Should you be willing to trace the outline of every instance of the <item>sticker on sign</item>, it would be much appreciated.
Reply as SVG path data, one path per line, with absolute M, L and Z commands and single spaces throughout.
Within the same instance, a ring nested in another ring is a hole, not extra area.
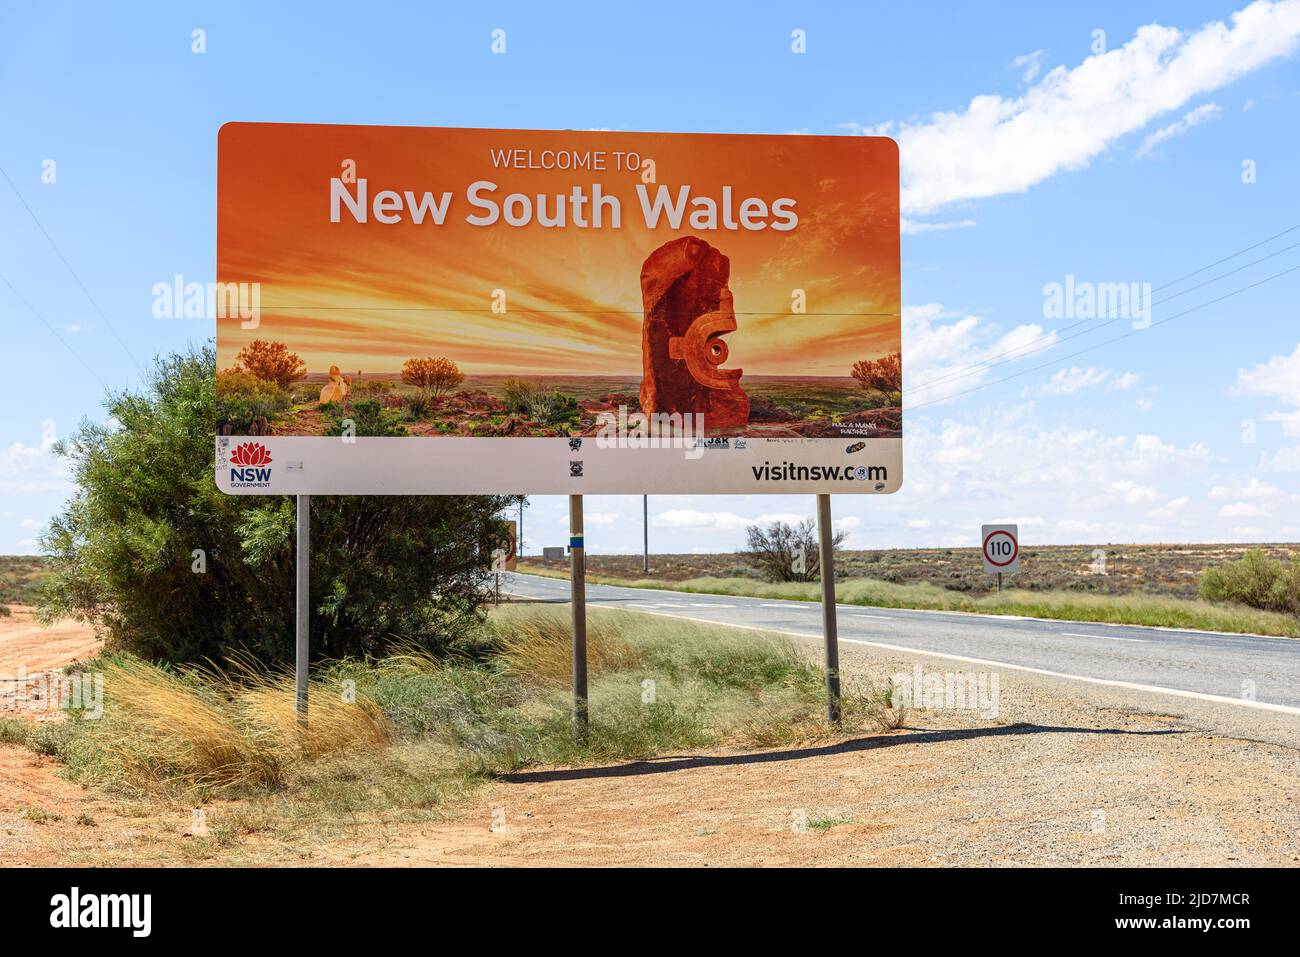
M 983 525 L 981 532 L 982 551 L 984 571 L 991 574 L 1004 573 L 1012 573 L 1018 571 L 1019 552 L 1018 526 L 1014 524 L 1007 525 Z

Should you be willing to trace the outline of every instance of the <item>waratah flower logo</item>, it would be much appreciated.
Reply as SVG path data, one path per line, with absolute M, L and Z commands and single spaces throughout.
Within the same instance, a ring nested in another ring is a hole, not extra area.
M 231 463 L 238 466 L 262 466 L 271 464 L 272 458 L 262 443 L 246 442 L 235 447 L 230 458 Z

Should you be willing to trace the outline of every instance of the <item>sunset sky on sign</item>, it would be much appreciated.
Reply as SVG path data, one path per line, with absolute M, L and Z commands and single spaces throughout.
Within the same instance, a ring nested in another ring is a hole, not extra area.
M 634 134 L 591 131 L 542 132 L 251 124 L 230 124 L 220 132 L 218 180 L 218 279 L 261 284 L 261 326 L 245 331 L 235 318 L 218 321 L 219 364 L 229 367 L 242 346 L 256 337 L 283 342 L 318 373 L 331 367 L 393 373 L 411 356 L 446 355 L 470 373 L 632 375 L 641 373 L 641 264 L 656 247 L 678 237 L 697 234 L 729 256 L 739 329 L 730 336 L 731 365 L 751 375 L 847 375 L 854 361 L 896 351 L 900 345 L 897 151 L 885 138 Z M 746 198 L 792 198 L 800 221 L 789 231 L 658 226 L 647 230 L 637 194 L 640 172 L 615 169 L 620 150 L 655 160 L 657 185 L 722 200 L 724 185 L 733 187 L 733 210 Z M 482 179 L 498 184 L 491 196 L 499 205 L 509 193 L 545 194 L 549 214 L 555 215 L 556 195 L 598 183 L 621 203 L 621 228 L 567 226 L 470 225 L 464 217 L 483 214 L 465 196 L 469 185 Z M 373 198 L 383 189 L 453 195 L 444 221 L 381 223 L 373 218 Z M 549 150 L 606 151 L 606 171 L 495 168 L 492 150 Z M 341 222 L 331 223 L 329 181 L 349 158 L 366 184 L 369 220 L 362 224 L 340 203 Z M 795 288 L 805 292 L 807 314 L 790 313 Z M 495 289 L 506 291 L 506 313 L 490 311 Z

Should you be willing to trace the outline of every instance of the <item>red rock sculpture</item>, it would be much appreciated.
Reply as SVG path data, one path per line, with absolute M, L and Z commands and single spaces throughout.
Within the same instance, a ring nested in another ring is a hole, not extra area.
M 728 356 L 728 345 L 722 336 L 737 329 L 731 291 L 728 287 L 729 259 L 705 241 L 693 236 L 666 242 L 645 259 L 640 278 L 643 297 L 643 378 L 640 391 L 641 409 L 647 413 L 702 413 L 706 430 L 742 428 L 748 424 L 750 401 L 740 386 L 741 369 L 721 369 Z

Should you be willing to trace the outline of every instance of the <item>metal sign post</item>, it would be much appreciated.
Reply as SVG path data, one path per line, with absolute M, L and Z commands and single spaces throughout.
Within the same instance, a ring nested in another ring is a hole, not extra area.
M 585 555 L 583 529 L 582 495 L 570 495 L 571 598 L 573 622 L 572 670 L 573 674 L 573 719 L 575 734 L 579 742 L 586 743 L 589 719 L 588 704 L 587 643 L 585 593 Z
M 644 548 L 643 553 L 643 573 L 648 574 L 648 495 L 643 495 L 643 544 Z
M 819 541 L 819 565 L 821 581 L 827 699 L 827 718 L 832 724 L 839 724 L 842 714 L 833 553 L 833 533 L 831 525 L 830 494 L 817 494 Z
M 296 499 L 296 561 L 295 660 L 296 706 L 297 721 L 300 728 L 305 728 L 307 723 L 308 703 L 309 639 L 310 605 L 309 585 L 310 557 L 310 495 L 298 495 Z

